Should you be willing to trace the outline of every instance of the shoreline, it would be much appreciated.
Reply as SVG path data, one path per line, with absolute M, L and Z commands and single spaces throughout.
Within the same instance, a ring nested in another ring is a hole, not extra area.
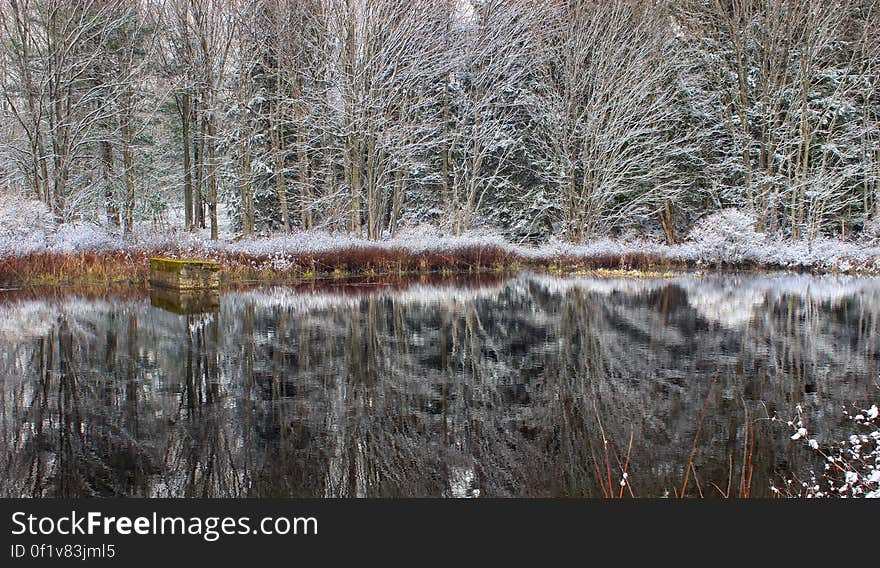
M 778 270 L 825 274 L 880 275 L 880 236 L 863 235 L 857 239 L 818 237 L 797 240 L 755 232 L 751 224 L 727 213 L 700 222 L 683 241 L 670 245 L 645 238 L 599 238 L 579 244 L 550 237 L 539 243 L 525 244 L 514 242 L 496 230 L 484 228 L 453 235 L 431 225 L 411 226 L 381 240 L 370 240 L 342 232 L 312 230 L 239 239 L 211 240 L 204 230 L 187 231 L 142 227 L 129 238 L 103 226 L 86 223 L 56 225 L 38 233 L 0 235 L 0 286 L 43 284 L 139 284 L 148 281 L 150 257 L 215 261 L 221 265 L 220 275 L 222 283 L 282 281 L 432 274 L 504 273 L 526 269 L 562 274 L 582 275 L 602 270 L 637 277 L 672 271 L 711 270 Z
M 67 285 L 144 285 L 149 279 L 149 258 L 154 257 L 217 261 L 221 264 L 220 275 L 222 284 L 294 281 L 302 282 L 370 277 L 391 277 L 429 275 L 507 273 L 527 269 L 563 275 L 583 275 L 646 278 L 663 277 L 675 272 L 699 270 L 724 271 L 734 270 L 769 271 L 781 270 L 815 274 L 880 275 L 880 257 L 874 257 L 872 262 L 853 262 L 831 266 L 805 262 L 799 265 L 768 262 L 753 258 L 707 260 L 683 254 L 671 246 L 669 251 L 620 248 L 616 251 L 529 251 L 525 253 L 495 244 L 480 245 L 468 244 L 447 250 L 431 249 L 421 251 L 378 244 L 309 252 L 279 250 L 263 253 L 221 248 L 170 248 L 69 252 L 30 252 L 25 254 L 0 256 L 0 286 Z

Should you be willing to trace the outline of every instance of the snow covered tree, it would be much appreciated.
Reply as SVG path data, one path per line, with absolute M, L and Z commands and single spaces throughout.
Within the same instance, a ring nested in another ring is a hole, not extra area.
M 529 94 L 535 83 L 535 51 L 541 47 L 538 32 L 545 7 L 541 3 L 504 0 L 486 0 L 459 4 L 449 14 L 447 45 L 449 60 L 455 65 L 450 73 L 443 100 L 445 122 L 441 173 L 442 199 L 447 211 L 447 219 L 455 233 L 476 223 L 487 200 L 502 202 L 515 191 L 513 162 L 523 150 L 528 115 L 532 112 Z
M 869 29 L 869 13 L 877 8 L 862 6 L 859 0 L 834 1 L 810 0 L 787 2 L 780 0 L 748 0 L 726 3 L 709 0 L 691 0 L 679 3 L 678 21 L 697 47 L 711 82 L 710 97 L 716 97 L 720 106 L 718 120 L 724 127 L 731 150 L 719 157 L 718 168 L 723 177 L 725 203 L 748 208 L 756 214 L 759 230 L 780 231 L 793 237 L 815 236 L 830 223 L 846 223 L 852 210 L 858 208 L 855 185 L 865 178 L 857 146 L 848 141 L 854 129 L 862 129 L 868 105 L 858 103 L 858 92 L 868 78 L 855 63 Z
M 340 43 L 330 67 L 332 88 L 339 114 L 335 135 L 342 147 L 342 184 L 348 191 L 349 231 L 374 239 L 380 237 L 397 203 L 399 208 L 403 189 L 418 170 L 417 162 L 435 144 L 442 117 L 438 85 L 447 74 L 444 70 L 447 60 L 444 44 L 444 13 L 434 2 L 401 0 L 337 0 L 330 11 L 330 33 Z
M 130 22 L 130 14 L 135 5 L 126 2 L 7 0 L 0 7 L 0 25 L 2 29 L 2 69 L 0 87 L 9 115 L 18 125 L 13 138 L 8 140 L 10 157 L 31 194 L 49 205 L 59 218 L 68 219 L 81 213 L 95 184 L 95 168 L 91 158 L 96 145 L 106 138 L 107 132 L 99 126 L 113 123 L 119 106 L 107 102 L 117 97 L 116 84 L 101 77 L 102 61 L 107 55 L 106 49 Z
M 676 167 L 673 155 L 687 142 L 683 133 L 672 130 L 676 122 L 675 85 L 678 73 L 670 30 L 658 12 L 648 5 L 619 0 L 604 2 L 581 0 L 562 4 L 547 14 L 545 77 L 540 135 L 545 146 L 547 182 L 555 188 L 556 224 L 569 239 L 577 241 L 599 234 L 604 234 L 628 222 L 635 214 L 652 214 L 670 184 Z
M 60 220 L 102 220 L 130 234 L 138 220 L 182 211 L 181 225 L 219 237 L 221 203 L 246 236 L 273 230 L 324 229 L 378 238 L 426 221 L 455 233 L 491 225 L 516 238 L 543 238 L 553 234 L 576 241 L 642 230 L 675 243 L 700 216 L 735 206 L 756 220 L 756 230 L 796 239 L 835 233 L 848 236 L 880 218 L 880 0 L 188 0 L 144 1 L 0 0 L 0 176 L 5 186 L 45 202 Z

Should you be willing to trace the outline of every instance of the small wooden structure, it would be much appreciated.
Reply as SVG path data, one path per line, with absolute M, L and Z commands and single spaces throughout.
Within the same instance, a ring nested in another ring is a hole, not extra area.
M 220 284 L 219 273 L 220 266 L 219 262 L 166 258 L 150 258 L 150 282 L 152 286 L 180 291 L 191 290 L 217 290 Z

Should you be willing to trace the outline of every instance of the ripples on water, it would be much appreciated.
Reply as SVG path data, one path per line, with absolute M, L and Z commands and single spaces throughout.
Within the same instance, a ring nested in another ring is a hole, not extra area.
M 800 403 L 820 441 L 829 442 L 846 434 L 841 408 L 877 399 L 880 287 L 878 279 L 795 275 L 723 275 L 656 280 L 565 278 L 523 274 L 511 278 L 398 286 L 338 286 L 331 290 L 273 287 L 223 293 L 218 312 L 182 315 L 153 306 L 146 290 L 120 296 L 76 293 L 48 297 L 22 291 L 0 295 L 0 433 L 3 443 L 0 496 L 602 496 L 597 467 L 606 468 L 600 421 L 611 450 L 624 461 L 631 438 L 629 478 L 635 496 L 662 496 L 680 486 L 703 407 L 707 406 L 694 460 L 698 485 L 690 483 L 689 495 L 737 494 L 745 472 L 751 476 L 751 495 L 767 496 L 771 481 L 813 466 L 813 456 L 787 438 L 790 432 L 767 416 L 789 417 Z

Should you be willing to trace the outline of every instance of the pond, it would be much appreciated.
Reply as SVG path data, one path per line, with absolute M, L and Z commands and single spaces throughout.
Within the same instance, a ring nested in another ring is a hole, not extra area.
M 140 290 L 108 291 L 24 289 L 0 292 L 0 492 L 1 496 L 301 497 L 360 496 L 527 497 L 675 496 L 688 478 L 686 493 L 692 496 L 769 496 L 771 484 L 806 473 L 818 461 L 785 424 L 800 404 L 812 436 L 825 444 L 849 435 L 842 410 L 876 401 L 880 355 L 880 279 L 790 274 L 692 274 L 655 279 L 560 277 L 525 272 L 517 275 L 254 287 L 223 290 L 216 299 L 179 303 Z

